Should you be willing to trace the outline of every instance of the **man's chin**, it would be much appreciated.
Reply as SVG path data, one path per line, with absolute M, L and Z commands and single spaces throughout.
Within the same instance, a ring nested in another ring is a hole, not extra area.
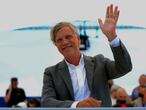
M 73 51 L 69 51 L 65 52 L 64 50 L 63 55 L 65 57 L 71 57 L 75 54 L 74 53 Z

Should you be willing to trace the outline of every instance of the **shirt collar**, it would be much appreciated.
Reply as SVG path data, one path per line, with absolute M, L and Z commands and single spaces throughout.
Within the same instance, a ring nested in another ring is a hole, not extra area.
M 79 66 L 84 66 L 84 63 L 83 54 L 81 54 L 81 57 L 78 65 L 77 66 L 70 63 L 65 59 L 65 61 L 67 65 L 70 69 L 74 69 Z

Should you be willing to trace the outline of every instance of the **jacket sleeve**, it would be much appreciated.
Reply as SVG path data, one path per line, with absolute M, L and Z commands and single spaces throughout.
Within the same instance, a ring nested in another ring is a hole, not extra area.
M 120 77 L 126 74 L 132 70 L 132 65 L 130 56 L 127 50 L 122 42 L 120 40 L 120 46 L 116 47 L 111 47 L 112 53 L 113 51 L 113 56 L 115 61 L 112 61 L 106 58 L 104 59 L 105 63 L 105 69 L 108 76 L 108 79 L 112 79 Z

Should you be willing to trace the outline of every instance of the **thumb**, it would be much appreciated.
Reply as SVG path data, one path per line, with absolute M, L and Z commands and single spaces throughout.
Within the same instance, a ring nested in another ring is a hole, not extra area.
M 99 17 L 98 22 L 100 26 L 101 29 L 103 27 L 103 23 L 101 19 Z
M 102 102 L 101 100 L 98 101 L 100 105 Z

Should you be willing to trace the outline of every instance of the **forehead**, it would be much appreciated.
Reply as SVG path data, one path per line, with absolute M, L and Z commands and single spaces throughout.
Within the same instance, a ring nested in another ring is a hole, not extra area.
M 19 81 L 17 81 L 12 81 L 12 83 L 15 83 Z
M 56 37 L 57 36 L 65 34 L 74 34 L 73 30 L 69 27 L 67 26 L 62 27 L 60 30 L 59 29 L 56 33 Z

